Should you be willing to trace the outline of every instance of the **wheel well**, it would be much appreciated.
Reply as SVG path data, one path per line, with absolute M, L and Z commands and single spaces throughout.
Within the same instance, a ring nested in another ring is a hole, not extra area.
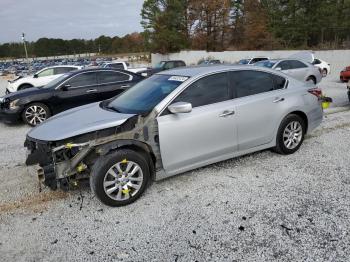
M 307 116 L 304 112 L 300 111 L 293 111 L 295 112 L 291 112 L 290 114 L 294 114 L 297 115 L 303 119 L 305 124 L 305 133 L 307 133 L 308 127 L 308 120 Z
M 34 101 L 29 103 L 24 106 L 22 111 L 21 114 L 24 112 L 25 108 L 33 104 L 38 103 L 45 105 L 50 111 L 50 115 L 52 116 L 52 110 L 49 105 L 43 102 L 38 102 Z
M 21 84 L 19 87 L 18 85 L 18 90 L 22 89 L 24 85 L 25 86 L 28 86 L 33 87 L 33 85 L 28 83 L 25 83 Z

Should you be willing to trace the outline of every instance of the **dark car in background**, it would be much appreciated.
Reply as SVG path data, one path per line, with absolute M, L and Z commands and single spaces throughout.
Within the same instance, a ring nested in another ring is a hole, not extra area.
M 138 72 L 138 73 L 144 75 L 142 76 L 147 76 L 147 77 L 165 70 L 167 70 L 179 67 L 185 67 L 186 65 L 186 63 L 184 61 L 180 60 L 169 60 L 167 61 L 162 61 L 157 64 L 156 65 L 154 68 L 150 68 L 146 70 Z
M 140 75 L 127 71 L 122 70 L 94 68 L 74 71 L 63 75 L 42 87 L 36 87 L 30 88 L 10 94 L 0 98 L 0 117 L 7 122 L 17 121 L 21 119 L 26 123 L 32 126 L 35 126 L 41 123 L 51 116 L 71 108 L 91 103 L 108 99 L 114 97 L 143 79 Z

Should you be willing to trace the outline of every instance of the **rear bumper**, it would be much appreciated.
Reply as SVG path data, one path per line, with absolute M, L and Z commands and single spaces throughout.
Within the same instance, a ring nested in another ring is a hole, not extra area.
M 316 128 L 322 123 L 324 113 L 322 108 L 321 103 L 320 103 L 319 107 L 315 108 L 309 112 L 308 117 L 308 128 L 307 132 L 309 133 L 313 131 Z

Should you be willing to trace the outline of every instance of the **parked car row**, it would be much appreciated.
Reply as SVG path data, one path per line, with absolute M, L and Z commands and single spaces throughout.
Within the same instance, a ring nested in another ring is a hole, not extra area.
M 14 121 L 22 119 L 26 123 L 32 126 L 38 125 L 51 116 L 68 109 L 90 103 L 107 99 L 117 95 L 143 79 L 141 75 L 124 70 L 97 68 L 90 68 L 92 69 L 74 70 L 64 74 L 56 75 L 54 79 L 45 85 L 38 85 L 16 92 L 7 95 L 0 99 L 0 114 L 5 121 Z M 34 78 L 32 79 L 40 79 L 41 77 Z

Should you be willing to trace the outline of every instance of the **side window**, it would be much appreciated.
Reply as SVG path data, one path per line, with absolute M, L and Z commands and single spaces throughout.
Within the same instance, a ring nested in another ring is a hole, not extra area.
M 253 95 L 257 94 L 271 91 L 275 89 L 275 84 L 272 75 L 268 73 L 256 71 L 244 70 L 246 71 L 241 71 L 231 72 L 232 82 L 237 98 Z
M 186 65 L 181 61 L 177 61 L 176 63 L 176 67 L 182 67 Z
M 321 61 L 318 59 L 314 59 L 313 63 L 312 64 L 316 65 L 321 64 Z
M 282 69 L 280 70 L 287 70 L 291 69 L 291 65 L 290 65 L 289 61 L 282 61 L 275 67 L 278 68 L 278 67 Z
M 54 69 L 52 68 L 48 69 L 47 69 L 38 74 L 38 77 L 41 77 L 50 76 L 54 74 Z
M 66 84 L 69 84 L 71 87 L 72 88 L 88 86 L 95 85 L 97 84 L 96 75 L 96 73 L 94 72 L 90 72 L 86 73 L 83 73 L 75 76 L 69 80 Z
M 307 66 L 302 62 L 295 60 L 291 60 L 290 62 L 289 60 L 291 67 L 291 69 L 293 69 L 306 68 Z
M 275 90 L 282 89 L 284 88 L 286 83 L 286 79 L 283 77 L 276 75 L 271 75 L 274 81 L 274 88 Z
M 58 68 L 54 68 L 54 72 L 55 76 L 57 74 L 64 74 L 74 70 L 77 70 L 77 68 L 69 67 L 56 67 Z
M 267 58 L 255 58 L 253 59 L 252 59 L 251 63 L 255 63 L 261 61 L 267 60 Z
M 205 77 L 197 81 L 188 87 L 175 99 L 173 103 L 176 102 L 187 102 L 192 104 L 192 107 L 197 107 L 225 101 L 230 99 L 229 89 L 228 82 L 228 73 L 220 73 Z
M 130 75 L 114 71 L 105 71 L 101 72 L 98 72 L 99 84 L 103 84 L 116 82 L 120 82 L 127 81 L 130 79 Z
M 113 64 L 110 64 L 109 66 L 110 68 L 119 69 L 124 69 L 124 67 L 122 63 L 117 63 Z
M 167 62 L 164 67 L 165 70 L 174 68 L 175 67 L 175 63 L 173 62 Z

